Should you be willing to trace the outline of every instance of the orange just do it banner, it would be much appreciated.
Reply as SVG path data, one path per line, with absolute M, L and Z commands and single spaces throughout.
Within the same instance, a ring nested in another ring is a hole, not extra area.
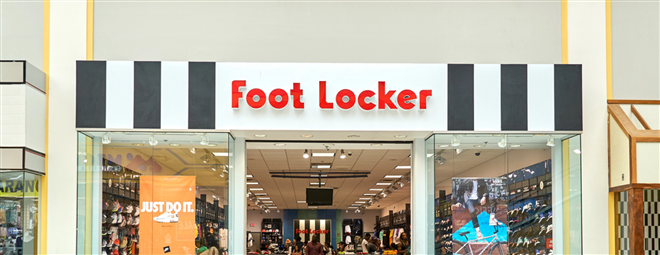
M 191 255 L 195 254 L 195 240 L 196 236 L 195 221 L 195 192 L 196 176 L 140 176 L 140 207 L 139 246 L 139 254 L 182 254 Z

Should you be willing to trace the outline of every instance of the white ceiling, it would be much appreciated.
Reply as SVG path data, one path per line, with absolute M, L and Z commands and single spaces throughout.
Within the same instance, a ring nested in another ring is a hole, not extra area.
M 386 188 L 390 186 L 376 186 L 378 182 L 393 182 L 397 179 L 390 179 L 384 180 L 385 175 L 404 175 L 410 172 L 410 169 L 395 169 L 396 166 L 410 166 L 410 144 L 381 145 L 377 150 L 369 144 L 337 144 L 329 150 L 323 149 L 310 149 L 309 153 L 320 152 L 335 152 L 335 157 L 311 157 L 307 159 L 303 158 L 304 149 L 295 147 L 305 146 L 309 148 L 323 146 L 323 144 L 314 144 L 301 145 L 287 144 L 285 149 L 249 149 L 261 146 L 248 144 L 247 157 L 248 174 L 255 176 L 247 182 L 257 181 L 259 185 L 248 185 L 248 189 L 253 188 L 263 188 L 263 191 L 253 191 L 253 193 L 266 193 L 269 198 L 278 209 L 307 209 L 307 205 L 296 201 L 306 201 L 306 188 L 310 186 L 310 182 L 318 182 L 318 178 L 303 179 L 281 178 L 272 178 L 270 171 L 309 171 L 312 163 L 332 163 L 332 168 L 323 171 L 351 172 L 362 171 L 372 172 L 365 178 L 321 179 L 326 183 L 325 187 L 335 187 L 333 206 L 323 206 L 318 209 L 345 209 L 349 207 L 361 198 L 368 198 L 364 194 L 375 194 L 380 192 L 368 190 L 374 188 Z M 406 182 L 404 187 L 382 199 L 372 207 L 384 207 L 400 201 L 410 196 L 410 187 Z M 342 147 L 348 153 L 353 153 L 344 159 L 339 158 Z M 255 207 L 254 203 L 249 201 L 250 206 Z M 272 144 L 263 144 L 272 147 Z

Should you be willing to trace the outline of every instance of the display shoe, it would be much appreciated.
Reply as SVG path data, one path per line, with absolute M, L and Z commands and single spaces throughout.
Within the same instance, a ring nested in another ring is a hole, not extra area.
M 179 216 L 178 218 L 178 214 L 174 214 L 167 212 L 164 213 L 159 216 L 155 217 L 154 216 L 154 221 L 156 221 L 162 223 L 174 223 L 178 222 Z
M 541 226 L 539 231 L 538 232 L 538 236 L 542 236 L 545 235 L 546 231 L 547 231 L 545 227 L 546 226 Z
M 120 227 L 122 227 L 126 226 L 127 223 L 125 219 L 124 220 L 124 216 L 120 216 L 123 220 L 121 222 Z
M 139 225 L 139 217 L 136 217 L 134 220 L 133 225 L 135 226 Z
M 112 222 L 110 223 L 115 224 L 116 224 L 118 219 L 117 214 L 113 213 L 111 217 L 112 218 Z
M 552 225 L 550 225 L 547 227 L 546 234 L 547 235 L 552 235 L 553 229 Z
M 119 202 L 117 201 L 116 200 L 113 204 L 112 208 L 112 212 L 117 212 L 117 211 L 119 208 Z
M 134 216 L 139 216 L 140 212 L 140 211 L 139 207 L 135 207 L 135 211 Z
M 131 205 L 127 206 L 125 213 L 127 213 L 131 214 L 133 211 L 133 207 L 134 206 Z

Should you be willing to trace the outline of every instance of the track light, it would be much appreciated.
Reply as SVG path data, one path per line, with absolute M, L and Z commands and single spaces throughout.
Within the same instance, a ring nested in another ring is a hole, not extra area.
M 226 165 L 222 165 L 222 172 L 227 173 L 228 173 L 228 166 Z
M 349 211 L 347 210 L 344 212 L 349 213 Z
M 220 177 L 224 178 L 225 177 L 224 173 L 220 173 Z
M 196 152 L 196 149 L 194 148 L 190 148 L 190 152 L 193 154 L 197 153 Z
M 204 133 L 201 135 L 201 139 L 200 143 L 201 145 L 205 145 L 205 146 L 209 144 L 209 140 L 207 135 L 208 134 Z
M 394 192 L 398 191 L 398 187 L 394 186 L 392 186 L 392 188 Z
M 214 171 L 217 171 L 217 163 L 216 165 L 214 165 L 210 168 Z
M 411 178 L 409 177 L 404 178 L 406 179 L 408 183 L 411 183 Z
M 555 145 L 555 143 L 552 135 L 550 135 L 547 141 L 546 145 L 550 147 L 554 147 Z
M 103 134 L 102 139 L 102 144 L 110 144 L 111 142 L 111 134 L 108 132 L 107 132 Z
M 436 162 L 441 165 L 445 163 L 446 162 L 446 158 L 442 157 L 439 152 L 437 155 L 436 153 L 435 160 Z
M 211 160 L 210 156 L 207 155 L 209 154 L 205 155 L 201 157 L 200 158 L 203 163 L 207 163 Z
M 389 190 L 387 190 L 384 192 L 388 195 L 392 193 L 392 191 L 388 189 Z
M 507 144 L 507 135 L 504 135 L 500 142 L 498 142 L 498 146 L 501 148 L 505 148 Z
M 451 146 L 458 146 L 460 145 L 460 141 L 458 137 L 458 135 L 453 135 L 451 142 Z
M 154 134 L 151 134 L 149 138 L 149 143 L 151 146 L 155 146 L 159 143 L 158 142 L 155 138 Z
M 309 154 L 307 149 L 305 149 L 303 156 L 303 158 L 307 159 L 308 157 L 309 159 Z
M 342 148 L 340 158 L 343 159 L 347 158 L 346 157 L 346 155 L 343 149 Z
M 387 197 L 387 194 L 383 191 L 381 194 L 383 198 Z
M 402 182 L 400 181 L 396 183 L 401 187 L 401 188 L 405 186 L 406 185 Z

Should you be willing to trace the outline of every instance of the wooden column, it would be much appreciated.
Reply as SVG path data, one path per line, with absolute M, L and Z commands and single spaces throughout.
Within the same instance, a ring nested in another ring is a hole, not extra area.
M 630 254 L 644 254 L 644 208 L 643 197 L 644 189 L 635 187 L 634 187 L 628 191 L 629 197 L 629 234 Z

